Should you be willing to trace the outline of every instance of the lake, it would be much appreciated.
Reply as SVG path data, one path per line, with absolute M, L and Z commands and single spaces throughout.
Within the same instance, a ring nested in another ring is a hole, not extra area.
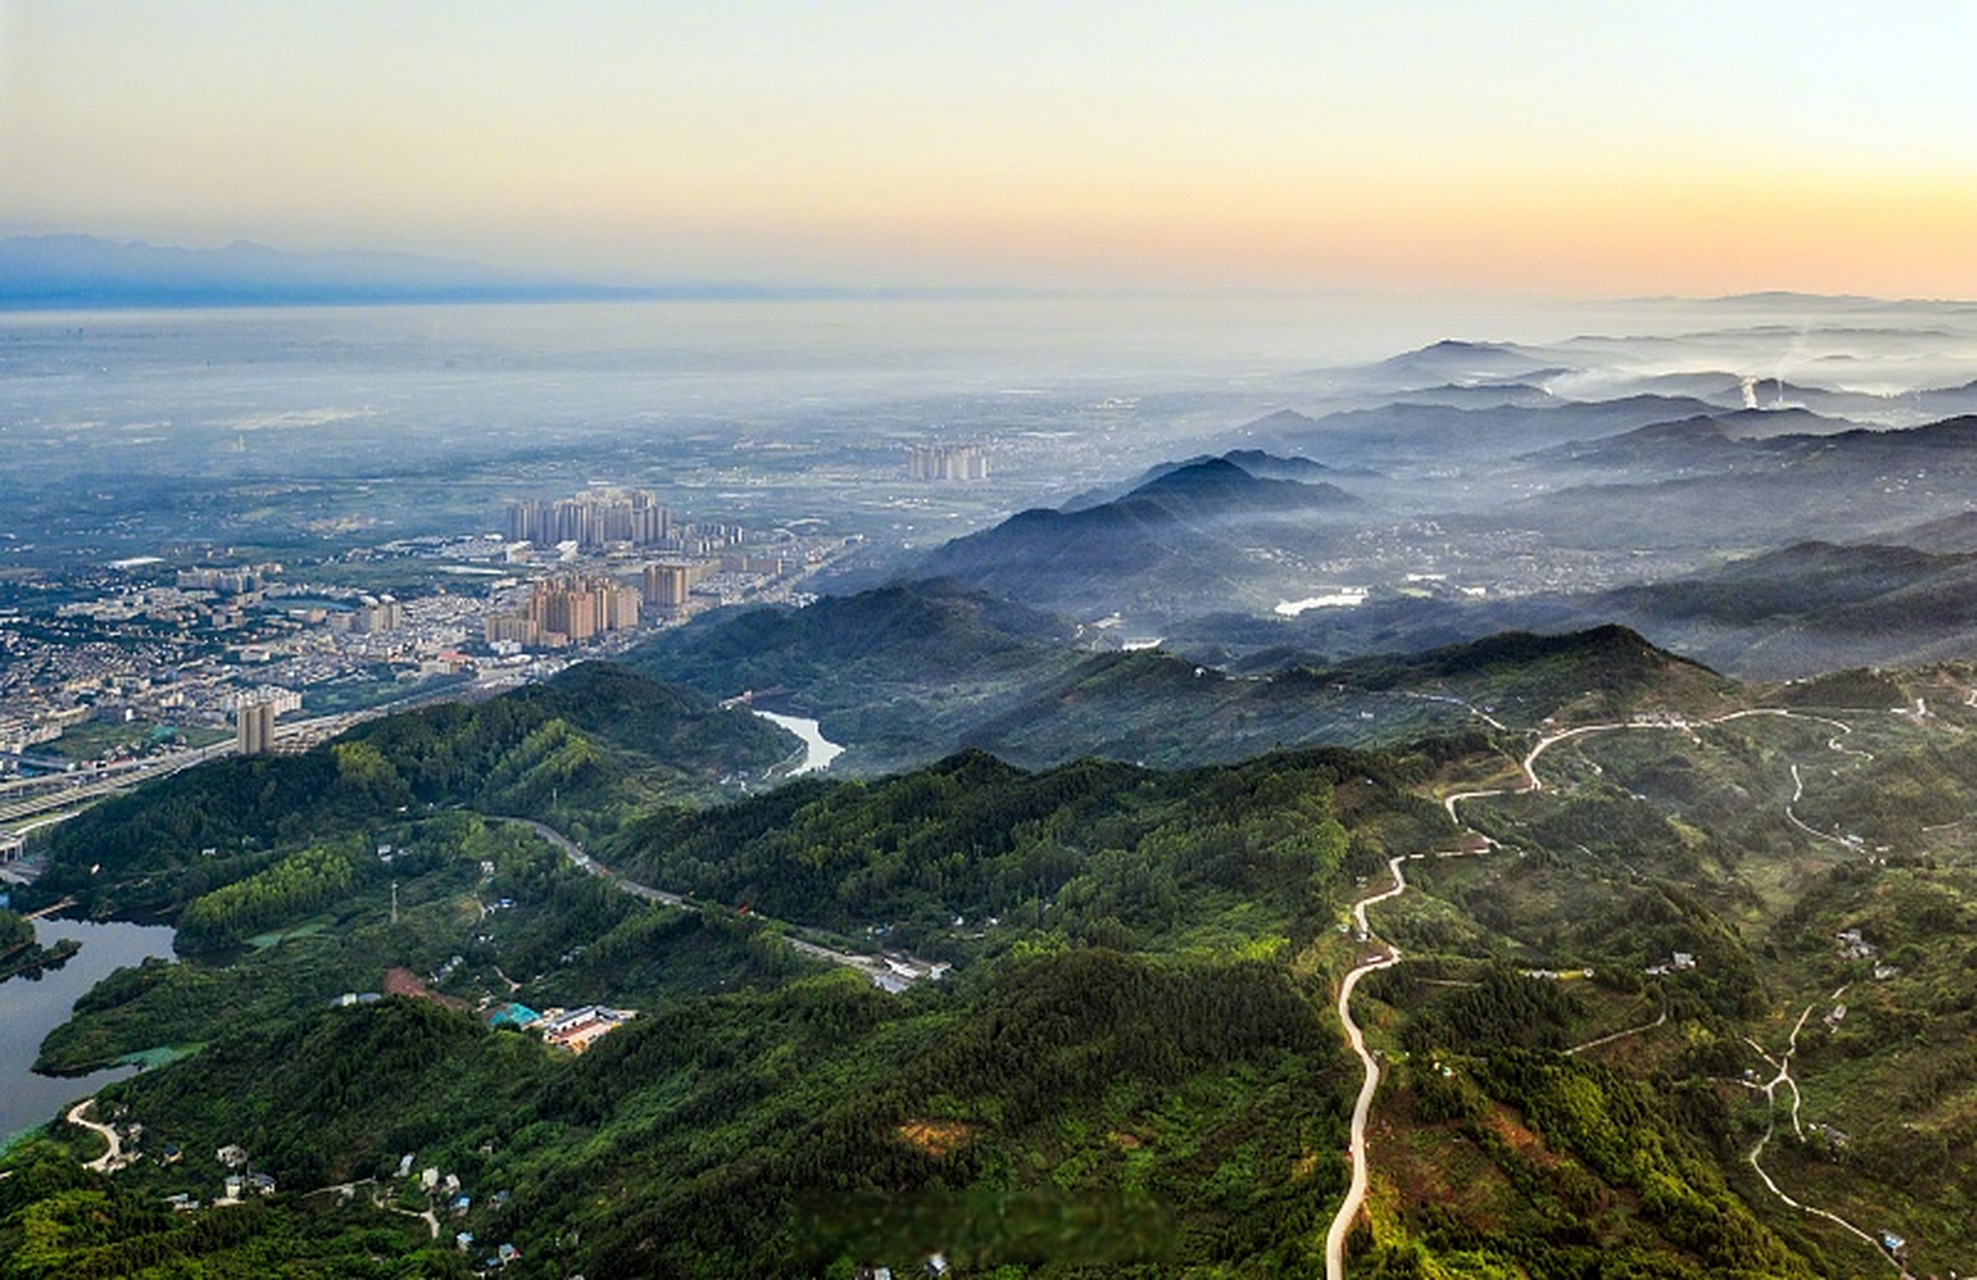
M 60 969 L 46 970 L 38 981 L 22 975 L 0 984 L 0 1140 L 57 1115 L 69 1103 L 93 1093 L 97 1087 L 136 1074 L 137 1067 L 112 1068 L 83 1077 L 55 1078 L 36 1075 L 30 1069 L 45 1035 L 66 1020 L 76 1000 L 117 967 L 136 965 L 147 956 L 172 958 L 173 928 L 122 923 L 45 919 L 36 922 L 37 940 L 46 947 L 63 938 L 76 939 L 83 948 Z

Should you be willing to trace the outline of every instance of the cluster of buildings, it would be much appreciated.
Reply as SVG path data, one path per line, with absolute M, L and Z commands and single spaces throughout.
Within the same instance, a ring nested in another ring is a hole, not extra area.
M 989 461 L 987 451 L 978 444 L 912 445 L 908 450 L 907 469 L 909 479 L 919 481 L 974 482 L 987 480 L 989 476 Z
M 636 1011 L 615 1009 L 600 1005 L 591 1005 L 569 1010 L 555 1008 L 539 1013 L 517 1004 L 505 1004 L 496 1009 L 489 1019 L 490 1025 L 536 1031 L 547 1043 L 569 1049 L 572 1053 L 582 1053 L 596 1040 L 618 1029 L 636 1016 Z
M 436 1166 L 428 1166 L 415 1172 L 416 1152 L 402 1155 L 397 1167 L 396 1180 L 401 1183 L 416 1182 L 417 1190 L 425 1195 L 429 1208 L 435 1200 L 443 1197 L 449 1215 L 456 1219 L 466 1216 L 473 1209 L 474 1201 L 458 1175 L 450 1172 L 444 1173 Z M 501 1243 L 483 1262 L 483 1273 L 505 1267 L 521 1258 L 521 1252 L 511 1243 Z M 462 1252 L 473 1252 L 476 1240 L 475 1232 L 460 1229 L 454 1236 L 455 1247 Z M 495 1192 L 490 1201 L 495 1209 L 505 1208 L 512 1200 L 512 1192 L 506 1189 Z M 492 1154 L 492 1143 L 482 1146 L 482 1155 Z
M 668 509 L 649 490 L 605 488 L 558 500 L 524 499 L 508 503 L 505 525 L 509 540 L 547 547 L 570 542 L 583 549 L 595 549 L 616 543 L 639 547 L 663 547 L 675 534 Z
M 76 767 L 44 746 L 92 720 L 159 727 L 155 742 L 128 734 L 90 763 L 134 763 L 231 736 L 241 751 L 272 750 L 279 722 L 282 750 L 308 744 L 301 702 L 331 710 L 389 701 L 397 695 L 375 686 L 470 674 L 493 688 L 547 673 L 585 646 L 609 650 L 645 626 L 685 619 L 696 606 L 794 598 L 803 574 L 846 544 L 842 539 L 776 530 L 758 536 L 734 525 L 677 523 L 655 496 L 641 489 L 599 488 L 556 500 L 510 503 L 507 533 L 409 539 L 346 552 L 330 582 L 299 580 L 301 570 L 277 563 L 173 565 L 154 555 L 88 566 L 17 585 L 0 609 L 0 771 L 55 772 Z M 350 569 L 377 561 L 432 560 L 445 588 L 404 597 L 347 583 Z
M 276 1179 L 268 1173 L 251 1170 L 249 1153 L 237 1144 L 230 1143 L 217 1149 L 215 1159 L 226 1171 L 222 1181 L 223 1193 L 211 1203 L 216 1207 L 241 1204 L 246 1193 L 267 1197 L 274 1195 L 278 1189 Z M 202 1208 L 202 1202 L 190 1192 L 180 1192 L 165 1197 L 165 1203 L 178 1213 L 194 1213 Z M 182 1156 L 180 1147 L 167 1143 L 162 1149 L 161 1164 L 172 1165 L 180 1163 Z M 133 1124 L 133 1137 L 141 1133 L 142 1126 Z
M 488 615 L 484 623 L 484 638 L 491 646 L 527 649 L 561 648 L 581 644 L 605 633 L 636 630 L 640 620 L 641 593 L 609 578 L 573 575 L 534 584 L 522 610 Z
M 812 561 L 802 556 L 735 552 L 715 557 L 648 562 L 639 567 L 636 587 L 606 574 L 569 574 L 530 583 L 512 606 L 485 615 L 482 638 L 497 654 L 567 648 L 617 633 L 637 630 L 643 621 L 680 621 L 691 613 L 699 596 L 708 604 L 735 603 L 806 567 Z
M 575 555 L 620 549 L 671 552 L 686 556 L 710 556 L 744 545 L 749 535 L 742 526 L 719 523 L 675 522 L 669 509 L 650 491 L 601 486 L 564 498 L 550 500 L 535 498 L 509 501 L 503 523 L 509 550 L 521 544 Z

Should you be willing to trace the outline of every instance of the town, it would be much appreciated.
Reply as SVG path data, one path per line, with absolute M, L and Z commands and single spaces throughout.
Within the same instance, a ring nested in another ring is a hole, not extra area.
M 18 585 L 0 614 L 0 822 L 12 823 L 117 786 L 234 750 L 247 754 L 305 748 L 363 716 L 441 698 L 479 696 L 545 676 L 580 658 L 622 651 L 641 636 L 722 604 L 803 600 L 804 581 L 851 540 L 683 522 L 645 491 L 597 487 L 564 500 L 510 502 L 501 533 L 405 539 L 346 551 L 314 563 L 175 563 L 162 556 L 136 557 Z M 0 860 L 21 848 L 12 838 L 0 842 Z

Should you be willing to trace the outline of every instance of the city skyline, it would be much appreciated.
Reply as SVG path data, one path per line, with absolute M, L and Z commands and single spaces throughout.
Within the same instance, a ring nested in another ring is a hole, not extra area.
M 0 20 L 0 235 L 72 232 L 206 247 L 246 238 L 297 250 L 405 250 L 612 283 L 695 278 L 866 287 L 1456 290 L 1574 296 L 1788 290 L 1936 297 L 1977 295 L 1977 93 L 1956 63 L 1977 37 L 1977 9 L 1922 0 L 1868 11 L 1836 4 L 1661 4 L 1652 13 L 1557 5 L 1115 5 L 600 5 L 551 13 L 520 5 L 246 5 L 205 0 L 156 7 L 13 0 Z

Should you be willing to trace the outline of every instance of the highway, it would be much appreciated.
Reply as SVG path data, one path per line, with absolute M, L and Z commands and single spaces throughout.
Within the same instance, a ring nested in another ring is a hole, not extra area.
M 204 748 L 179 753 L 116 770 L 82 771 L 61 777 L 76 779 L 72 785 L 31 797 L 0 804 L 0 824 L 6 824 L 54 810 L 67 808 L 177 772 L 234 751 L 235 743 L 230 740 Z

